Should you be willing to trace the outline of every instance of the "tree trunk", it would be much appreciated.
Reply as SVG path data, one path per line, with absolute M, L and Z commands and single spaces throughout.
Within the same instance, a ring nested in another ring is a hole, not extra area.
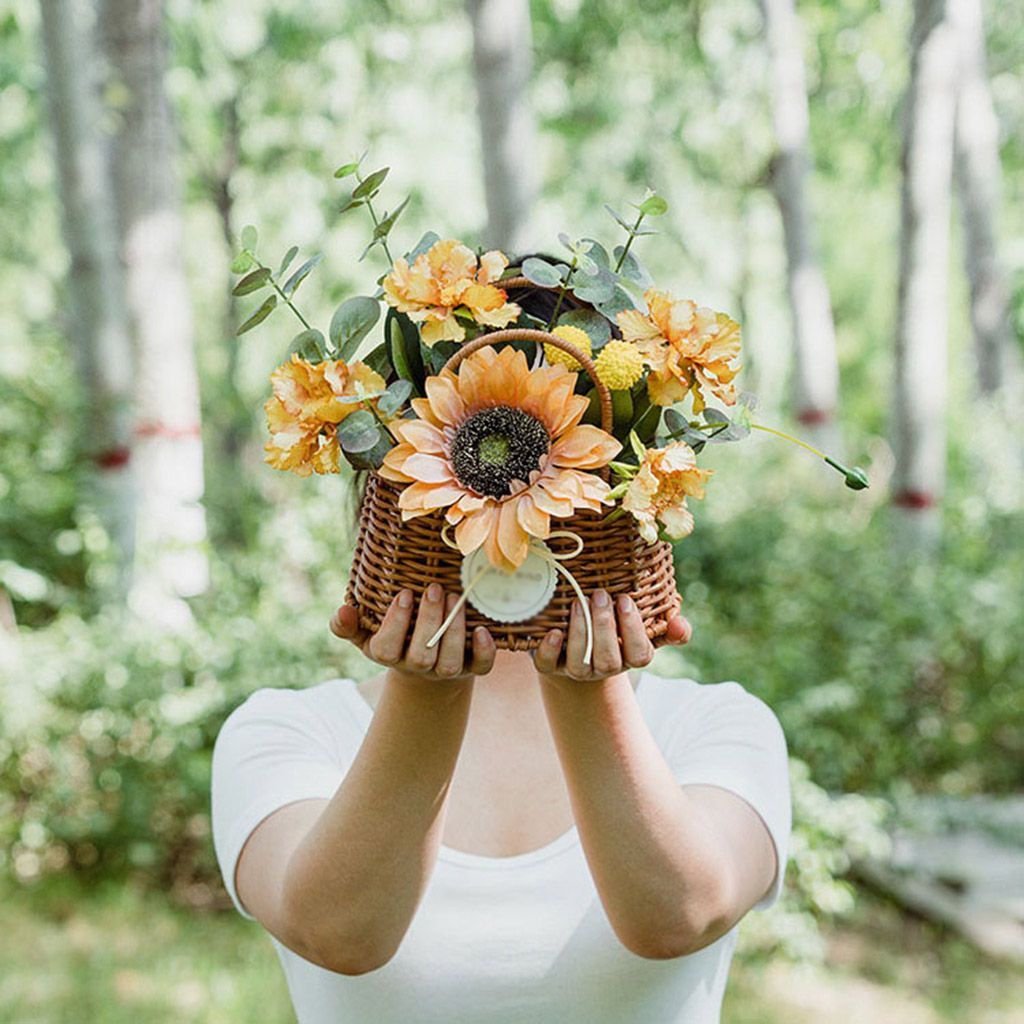
M 83 440 L 95 467 L 95 502 L 98 515 L 112 539 L 119 562 L 119 597 L 126 592 L 133 555 L 135 522 L 133 473 L 130 458 L 132 430 L 131 389 L 131 337 L 121 267 L 118 261 L 114 204 L 103 135 L 94 11 L 87 0 L 41 0 L 41 25 L 65 239 L 71 261 L 68 276 L 69 306 L 65 321 L 83 384 L 89 415 Z
M 950 0 L 950 15 L 961 48 L 955 135 L 955 178 L 964 232 L 966 270 L 970 286 L 970 314 L 974 341 L 977 387 L 983 397 L 991 396 L 1001 389 L 1011 373 L 1016 378 L 1020 373 L 1010 321 L 1010 289 L 998 257 L 997 226 L 1001 182 L 997 122 L 988 81 L 984 28 L 981 0 Z
M 528 0 L 468 0 L 468 10 L 472 24 L 474 47 L 474 74 L 477 91 L 488 221 L 485 242 L 508 253 L 522 252 L 528 247 L 530 214 L 536 191 L 535 131 L 529 93 L 532 58 L 532 36 Z
M 950 72 L 957 60 L 956 37 L 947 16 L 947 0 L 916 0 L 911 38 L 911 74 L 904 109 L 898 306 L 895 345 L 895 380 L 892 430 L 895 461 L 893 482 L 895 506 L 905 510 L 908 540 L 927 544 L 936 538 L 945 479 L 946 431 L 949 223 L 950 216 L 955 97 L 954 77 Z
M 815 432 L 823 442 L 834 441 L 839 379 L 834 323 L 829 292 L 817 250 L 809 193 L 809 180 L 812 168 L 809 141 L 809 117 L 801 26 L 792 0 L 762 0 L 771 65 L 773 113 L 777 150 L 771 166 L 770 182 L 781 213 L 787 258 L 788 284 L 794 332 L 794 376 L 793 399 L 797 419 Z
M 121 251 L 126 267 L 127 293 L 136 341 L 136 403 L 135 458 L 139 483 L 136 571 L 133 604 L 144 615 L 180 625 L 189 620 L 187 607 L 181 599 L 204 591 L 208 578 L 203 505 L 203 467 L 198 380 L 194 358 L 191 307 L 183 260 L 184 236 L 179 188 L 175 172 L 177 143 L 164 87 L 166 65 L 162 0 L 101 0 L 101 21 L 119 119 L 114 145 L 114 177 L 117 193 Z

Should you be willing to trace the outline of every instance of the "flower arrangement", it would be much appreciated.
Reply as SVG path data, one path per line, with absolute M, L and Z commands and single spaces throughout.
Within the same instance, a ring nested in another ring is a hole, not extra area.
M 360 161 L 340 167 L 335 176 L 354 183 L 340 210 L 366 209 L 373 233 L 361 258 L 380 248 L 387 264 L 373 295 L 348 298 L 335 312 L 325 333 L 311 326 L 295 305 L 295 292 L 321 260 L 316 254 L 287 275 L 298 250 L 289 249 L 276 272 L 259 260 L 256 229 L 246 227 L 232 269 L 241 275 L 233 294 L 265 293 L 263 301 L 237 331 L 241 335 L 286 305 L 302 324 L 286 361 L 271 374 L 266 462 L 301 476 L 340 472 L 342 460 L 395 486 L 401 523 L 434 515 L 446 543 L 465 559 L 481 551 L 490 567 L 512 575 L 559 530 L 582 514 L 598 515 L 607 524 L 628 516 L 645 544 L 679 540 L 695 528 L 689 500 L 702 497 L 712 470 L 699 467 L 696 458 L 707 445 L 739 440 L 759 428 L 806 447 L 840 472 L 851 489 L 867 487 L 866 477 L 800 441 L 753 420 L 754 396 L 735 387 L 741 363 L 741 327 L 727 314 L 656 288 L 633 246 L 669 208 L 663 197 L 648 190 L 630 221 L 608 208 L 625 237 L 610 249 L 596 239 L 558 236 L 564 256 L 532 256 L 514 263 L 500 251 L 484 252 L 428 231 L 406 254 L 394 259 L 388 244 L 407 199 L 389 213 L 375 208 L 389 168 L 363 175 Z M 384 312 L 383 336 L 370 338 Z

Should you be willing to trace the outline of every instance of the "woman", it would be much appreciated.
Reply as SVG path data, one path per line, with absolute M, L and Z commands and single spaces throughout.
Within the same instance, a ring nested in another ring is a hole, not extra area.
M 786 744 L 778 722 L 767 706 L 734 682 L 711 685 L 638 673 L 653 656 L 635 604 L 598 591 L 589 596 L 596 637 L 591 664 L 584 664 L 584 622 L 578 602 L 566 636 L 553 629 L 534 655 L 496 650 L 488 631 L 478 627 L 465 660 L 465 617 L 461 611 L 438 646 L 425 646 L 456 599 L 434 583 L 418 604 L 407 590 L 396 597 L 375 636 L 360 631 L 353 608 L 340 607 L 330 627 L 384 669 L 365 684 L 339 678 L 304 690 L 259 689 L 230 716 L 217 739 L 213 769 L 213 836 L 225 883 L 238 910 L 270 932 L 284 968 L 299 1024 L 627 1022 L 631 1024 L 711 1024 L 717 1020 L 739 921 L 750 908 L 771 906 L 781 891 L 790 826 Z M 691 634 L 685 618 L 669 620 L 670 642 L 685 643 Z

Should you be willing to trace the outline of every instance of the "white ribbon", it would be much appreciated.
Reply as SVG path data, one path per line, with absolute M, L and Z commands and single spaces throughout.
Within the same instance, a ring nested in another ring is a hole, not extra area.
M 586 644 L 584 658 L 584 663 L 590 663 L 593 647 L 593 624 L 588 602 L 580 586 L 570 571 L 560 562 L 576 557 L 583 549 L 584 543 L 581 537 L 572 530 L 552 531 L 548 538 L 564 537 L 576 541 L 577 547 L 573 551 L 561 554 L 555 554 L 539 539 L 531 540 L 530 549 L 549 564 L 568 581 L 579 600 L 584 618 L 586 630 Z M 496 567 L 486 562 L 473 577 L 437 631 L 426 644 L 428 648 L 434 647 L 445 633 L 473 590 L 483 577 Z M 448 536 L 447 532 L 451 525 L 446 523 L 441 532 L 442 541 L 449 547 L 458 550 L 457 546 Z

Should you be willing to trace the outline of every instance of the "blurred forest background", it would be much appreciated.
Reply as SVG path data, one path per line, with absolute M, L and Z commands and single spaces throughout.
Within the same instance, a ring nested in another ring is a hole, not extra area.
M 230 911 L 213 863 L 208 808 L 210 751 L 221 721 L 251 691 L 373 671 L 329 636 L 325 623 L 343 594 L 351 543 L 351 504 L 343 478 L 296 481 L 261 464 L 267 379 L 295 333 L 280 312 L 260 331 L 234 336 L 253 300 L 231 297 L 230 263 L 244 224 L 258 223 L 262 259 L 275 265 L 291 244 L 322 263 L 301 283 L 305 313 L 319 325 L 385 269 L 379 248 L 358 262 L 367 226 L 339 212 L 347 193 L 332 171 L 367 150 L 373 166 L 390 165 L 387 200 L 412 196 L 390 239 L 393 252 L 408 250 L 426 229 L 519 252 L 555 248 L 557 233 L 617 240 L 605 203 L 621 209 L 653 185 L 671 204 L 641 251 L 662 287 L 732 313 L 745 331 L 743 387 L 758 393 L 760 417 L 867 468 L 872 487 L 856 494 L 807 453 L 764 436 L 705 452 L 715 474 L 693 535 L 678 545 L 678 579 L 696 636 L 685 652 L 662 652 L 656 670 L 711 681 L 737 679 L 776 708 L 790 740 L 796 819 L 786 901 L 745 921 L 725 1021 L 1021 1022 L 1024 992 L 1024 415 L 1024 5 L 975 0 L 636 0 L 348 0 L 0 0 L 0 931 L 0 1019 L 22 1022 L 291 1020 L 284 984 L 267 938 Z

